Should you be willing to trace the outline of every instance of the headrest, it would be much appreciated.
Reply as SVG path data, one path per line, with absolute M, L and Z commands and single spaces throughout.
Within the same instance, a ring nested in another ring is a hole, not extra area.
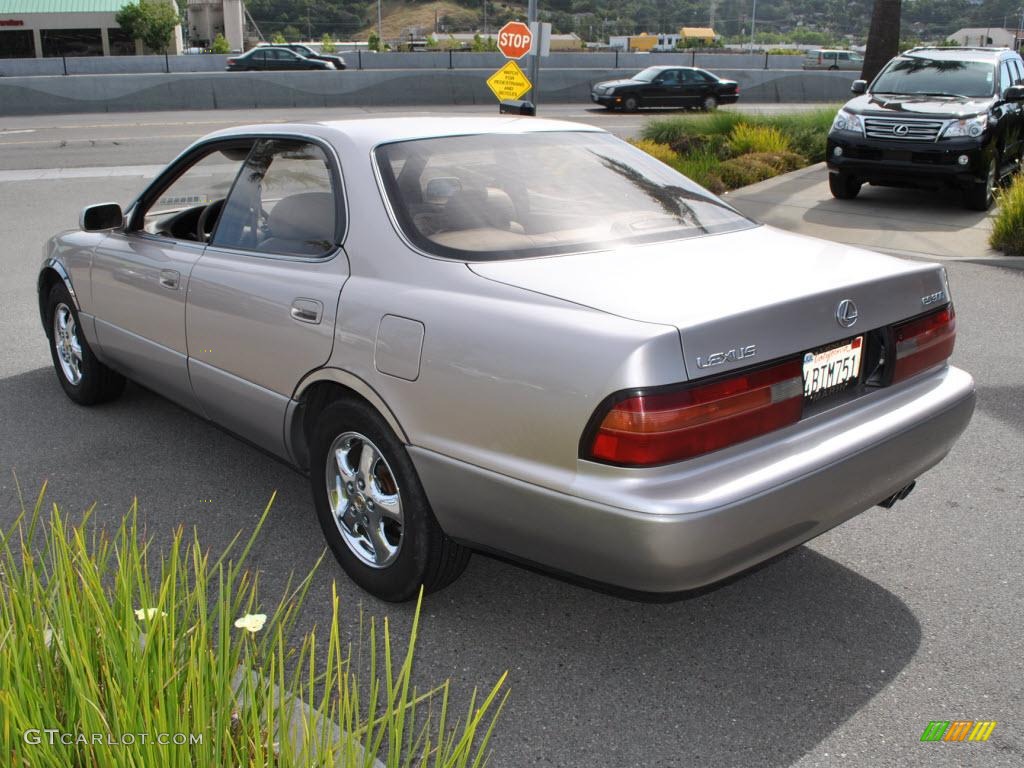
M 328 192 L 307 192 L 284 198 L 277 202 L 270 212 L 267 224 L 270 237 L 289 240 L 335 242 L 335 212 L 334 196 Z
M 461 231 L 482 228 L 490 228 L 508 230 L 515 213 L 514 205 L 509 195 L 500 189 L 490 187 L 485 190 L 466 188 L 449 197 L 444 209 L 444 229 L 448 231 Z

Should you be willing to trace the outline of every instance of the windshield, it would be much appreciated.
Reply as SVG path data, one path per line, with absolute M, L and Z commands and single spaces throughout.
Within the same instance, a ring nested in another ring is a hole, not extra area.
M 403 233 L 422 250 L 435 255 L 469 261 L 497 260 L 608 248 L 617 244 L 665 241 L 748 228 L 755 224 L 668 166 L 624 142 L 607 134 L 588 132 L 539 132 L 520 134 L 490 134 L 417 140 L 383 145 L 375 151 L 387 195 Z
M 990 97 L 994 90 L 994 67 L 990 62 L 968 61 L 934 60 L 913 56 L 896 58 L 887 66 L 872 85 L 871 93 L 919 94 L 976 97 Z

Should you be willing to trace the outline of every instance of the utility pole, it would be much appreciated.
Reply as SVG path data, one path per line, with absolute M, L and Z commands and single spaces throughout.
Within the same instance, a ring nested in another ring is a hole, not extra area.
M 753 0 L 752 16 L 751 23 L 751 52 L 754 48 L 755 35 L 756 17 L 756 10 L 757 0 Z
M 711 0 L 710 4 L 709 17 L 709 26 L 713 31 L 715 20 L 715 16 L 716 10 L 717 0 Z
M 485 38 L 488 36 L 488 23 L 487 10 L 488 0 L 483 0 L 483 30 Z
M 529 76 L 532 86 L 531 98 L 535 108 L 539 100 L 539 76 L 540 54 L 540 37 L 541 31 L 538 23 L 538 0 L 529 0 L 528 5 L 528 24 L 534 32 L 533 49 L 529 64 Z
M 382 0 L 378 0 L 377 5 L 378 26 L 377 30 L 380 41 L 380 51 L 384 49 L 383 39 L 382 18 Z

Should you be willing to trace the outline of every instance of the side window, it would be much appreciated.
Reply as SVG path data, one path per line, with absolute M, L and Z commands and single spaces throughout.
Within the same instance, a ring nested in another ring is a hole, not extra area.
M 270 254 L 322 257 L 335 250 L 339 194 L 335 187 L 328 158 L 321 148 L 311 143 L 293 139 L 273 139 L 258 142 L 250 155 L 228 200 L 213 239 L 213 246 L 241 249 Z
M 1000 67 L 1000 87 L 999 92 L 1001 96 L 1013 83 L 1014 78 L 1011 74 L 1008 61 L 1003 61 Z
M 219 214 L 253 142 L 235 142 L 205 151 L 161 188 L 145 195 L 142 209 L 133 219 L 132 228 L 152 234 L 202 242 L 216 224 Z M 200 233 L 200 222 L 204 231 Z
M 1011 67 L 1011 74 L 1014 84 L 1018 84 L 1024 76 L 1024 69 L 1022 69 L 1022 62 L 1018 57 L 1013 59 L 1009 60 Z
M 263 63 L 266 59 L 266 51 L 259 50 L 254 53 L 252 58 L 258 63 Z
M 850 58 L 850 54 L 846 52 L 843 52 L 838 54 L 838 59 L 844 61 L 848 61 Z
M 678 85 L 682 80 L 681 75 L 682 73 L 678 70 L 668 70 L 663 73 L 663 82 L 667 85 Z

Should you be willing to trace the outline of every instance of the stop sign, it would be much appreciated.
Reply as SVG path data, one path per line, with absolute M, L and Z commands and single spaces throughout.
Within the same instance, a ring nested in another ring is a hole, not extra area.
M 506 57 L 512 59 L 520 59 L 531 50 L 533 38 L 530 28 L 524 23 L 516 21 L 512 21 L 505 24 L 498 33 L 497 44 L 499 50 Z

